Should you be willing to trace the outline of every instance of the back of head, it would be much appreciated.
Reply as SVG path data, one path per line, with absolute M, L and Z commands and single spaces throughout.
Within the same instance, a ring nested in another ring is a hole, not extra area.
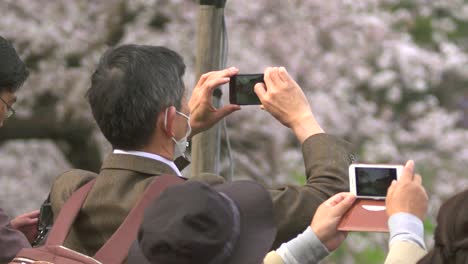
M 6 91 L 14 93 L 18 90 L 27 78 L 29 73 L 25 65 L 18 55 L 16 51 L 12 45 L 8 41 L 2 37 L 0 37 L 0 93 Z
M 91 87 L 86 94 L 95 119 L 103 134 L 113 147 L 126 150 L 136 150 L 148 143 L 154 131 L 158 113 L 170 106 L 174 106 L 179 109 L 185 88 L 182 79 L 185 69 L 185 65 L 180 55 L 168 48 L 157 46 L 129 45 L 123 45 L 107 51 L 102 57 L 92 77 Z
M 422 264 L 431 263 L 437 264 L 441 263 L 468 264 L 468 189 L 452 197 L 441 206 L 437 219 L 438 223 L 435 232 L 435 244 L 433 249 L 422 259 L 418 263 Z

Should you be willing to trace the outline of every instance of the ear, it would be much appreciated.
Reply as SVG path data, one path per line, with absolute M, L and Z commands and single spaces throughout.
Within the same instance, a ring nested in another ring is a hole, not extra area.
M 171 106 L 167 108 L 167 113 L 166 126 L 165 124 L 166 110 L 164 110 L 159 113 L 158 120 L 159 125 L 164 133 L 169 137 L 174 137 L 175 135 L 173 128 L 174 128 L 174 124 L 176 115 L 176 108 L 173 106 Z

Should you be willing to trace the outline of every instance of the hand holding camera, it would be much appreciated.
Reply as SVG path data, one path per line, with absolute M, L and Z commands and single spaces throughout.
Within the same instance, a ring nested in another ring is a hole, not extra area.
M 262 104 L 263 108 L 271 114 L 284 125 L 292 129 L 301 144 L 309 137 L 315 134 L 324 132 L 314 117 L 304 93 L 300 87 L 290 76 L 284 67 L 270 67 L 265 70 L 264 74 L 240 74 L 232 76 L 230 80 L 230 103 L 241 105 L 253 105 Z
M 321 204 L 317 210 L 310 225 L 310 226 L 322 243 L 326 246 L 329 251 L 332 251 L 339 247 L 346 237 L 347 233 L 337 230 L 338 225 L 343 216 L 353 204 L 356 197 L 351 193 L 346 193 L 339 193 L 333 196 Z
M 231 77 L 238 73 L 238 68 L 232 67 L 227 69 L 205 73 L 200 78 L 196 86 L 192 91 L 192 95 L 189 101 L 190 115 L 190 124 L 192 128 L 192 136 L 207 129 L 208 129 L 224 117 L 235 111 L 240 110 L 238 105 L 229 104 L 217 109 L 212 105 L 212 96 L 215 89 L 219 86 L 228 83 Z
M 422 180 L 420 175 L 414 173 L 414 162 L 410 159 L 404 167 L 402 175 L 398 181 L 393 181 L 388 189 L 386 201 L 386 209 L 389 216 L 401 212 L 410 213 L 416 216 L 422 220 L 424 220 L 427 211 L 428 203 L 428 197 L 424 188 L 422 185 Z
M 309 119 L 313 116 L 308 102 L 302 90 L 299 86 L 289 75 L 284 67 L 270 67 L 265 70 L 265 76 L 264 74 L 265 83 L 259 83 L 254 87 L 255 91 L 263 105 L 265 109 L 269 112 L 285 126 L 292 128 L 297 124 Z
M 310 136 L 319 133 L 323 133 L 322 129 L 315 119 L 311 110 L 308 102 L 300 86 L 293 80 L 284 67 L 270 67 L 265 70 L 264 75 L 264 83 L 257 83 L 254 88 L 255 92 L 259 98 L 265 110 L 271 114 L 284 125 L 292 129 L 298 139 L 301 143 Z

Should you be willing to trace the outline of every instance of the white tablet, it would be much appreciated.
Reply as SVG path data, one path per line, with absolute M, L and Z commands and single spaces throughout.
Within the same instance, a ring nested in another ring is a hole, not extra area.
M 400 177 L 403 170 L 403 165 L 374 164 L 351 164 L 349 167 L 349 172 L 350 192 L 359 198 L 363 198 L 379 200 L 384 200 L 386 196 L 388 188 L 393 180 L 398 180 Z

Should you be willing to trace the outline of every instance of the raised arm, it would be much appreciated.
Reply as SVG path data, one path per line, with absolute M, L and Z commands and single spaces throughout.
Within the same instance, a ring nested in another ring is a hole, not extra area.
M 305 164 L 307 183 L 303 186 L 297 186 L 291 185 L 271 190 L 273 200 L 275 208 L 275 215 L 278 228 L 277 236 L 273 247 L 277 248 L 280 244 L 294 238 L 306 228 L 320 204 L 335 194 L 349 190 L 348 177 L 348 167 L 352 160 L 350 145 L 344 141 L 325 133 L 314 117 L 308 101 L 299 85 L 295 82 L 283 67 L 277 68 L 266 68 L 265 73 L 265 84 L 260 83 L 255 86 L 255 92 L 259 97 L 265 110 L 270 113 L 285 126 L 290 128 L 302 144 L 302 148 Z

